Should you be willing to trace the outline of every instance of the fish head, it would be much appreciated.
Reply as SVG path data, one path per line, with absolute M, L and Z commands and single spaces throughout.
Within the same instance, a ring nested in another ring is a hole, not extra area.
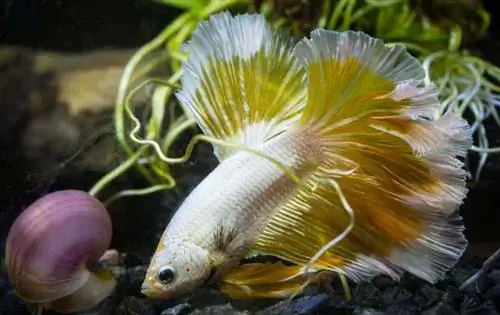
M 209 277 L 212 269 L 209 252 L 194 244 L 187 242 L 166 242 L 163 245 L 161 241 L 152 259 L 141 288 L 141 293 L 151 298 L 164 299 L 171 299 L 179 297 L 192 291 L 204 283 Z

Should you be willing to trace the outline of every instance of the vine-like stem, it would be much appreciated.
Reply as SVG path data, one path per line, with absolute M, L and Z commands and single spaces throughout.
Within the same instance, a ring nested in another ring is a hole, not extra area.
M 188 37 L 194 26 L 198 21 L 204 19 L 211 14 L 225 9 L 239 3 L 246 3 L 246 1 L 238 0 L 214 0 L 207 6 L 199 11 L 190 11 L 181 15 L 168 26 L 156 37 L 137 51 L 128 62 L 125 68 L 119 85 L 115 107 L 114 117 L 116 138 L 119 144 L 129 157 L 134 156 L 134 150 L 127 141 L 126 137 L 124 115 L 124 109 L 129 98 L 128 93 L 131 86 L 139 71 L 142 76 L 158 64 L 155 59 L 138 71 L 137 69 L 146 58 L 151 54 L 169 45 L 166 44 L 171 37 L 174 37 L 170 48 L 180 49 L 180 45 Z M 156 182 L 150 171 L 140 164 L 135 165 L 147 180 L 153 183 Z M 180 53 L 176 51 L 173 55 Z
M 114 116 L 116 137 L 120 145 L 125 151 L 129 157 L 134 155 L 133 150 L 127 142 L 124 124 L 124 109 L 127 99 L 131 97 L 126 94 L 130 88 L 131 82 L 134 72 L 141 62 L 147 55 L 161 47 L 163 43 L 189 20 L 193 15 L 189 12 L 183 14 L 173 22 L 153 40 L 142 47 L 135 53 L 126 66 L 121 79 L 118 90 Z M 141 164 L 136 166 L 139 170 L 149 181 L 154 182 L 154 181 L 150 173 Z
M 149 182 L 155 183 L 155 178 L 145 166 L 138 162 L 148 149 L 149 145 L 142 145 L 135 151 L 127 141 L 125 129 L 125 108 L 129 109 L 130 104 L 133 100 L 134 95 L 148 84 L 156 83 L 161 85 L 160 90 L 154 92 L 152 102 L 153 112 L 147 131 L 148 139 L 157 139 L 161 131 L 161 126 L 165 104 L 173 88 L 179 88 L 175 84 L 182 74 L 180 70 L 174 73 L 168 80 L 156 79 L 147 79 L 130 90 L 133 83 L 167 60 L 167 54 L 161 50 L 167 45 L 175 63 L 182 60 L 180 46 L 190 34 L 198 21 L 204 19 L 211 14 L 226 9 L 236 4 L 247 2 L 242 0 L 214 0 L 206 7 L 198 11 L 190 11 L 183 14 L 171 23 L 157 36 L 138 50 L 127 63 L 120 81 L 116 99 L 114 116 L 115 132 L 118 143 L 128 156 L 126 160 L 113 170 L 104 176 L 89 190 L 89 194 L 96 196 L 111 182 L 132 167 L 136 167 Z M 175 187 L 175 181 L 171 175 L 160 167 L 152 165 L 152 171 L 168 182 L 164 184 L 156 184 L 148 188 L 137 190 L 128 190 L 120 192 L 107 201 L 110 202 L 122 196 L 150 193 L 162 189 L 169 189 Z M 167 136 L 170 143 L 186 128 L 182 124 L 179 128 L 175 128 L 171 130 L 174 136 Z M 160 50 L 160 55 L 148 60 L 148 57 Z M 172 37 L 172 41 L 168 41 Z
M 122 163 L 112 171 L 108 173 L 97 182 L 89 191 L 89 195 L 95 196 L 106 186 L 112 181 L 121 175 L 131 167 L 135 164 L 140 157 L 147 148 L 146 146 L 141 147 L 136 153 L 129 157 L 126 161 Z
M 156 185 L 141 189 L 122 190 L 106 200 L 104 203 L 105 206 L 109 205 L 109 204 L 118 199 L 127 196 L 136 196 L 145 195 L 164 190 L 173 188 L 175 186 L 170 183 L 168 184 L 162 184 Z

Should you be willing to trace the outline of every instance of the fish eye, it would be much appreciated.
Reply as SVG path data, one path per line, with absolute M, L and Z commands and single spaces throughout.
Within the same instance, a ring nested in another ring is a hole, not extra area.
M 162 266 L 159 270 L 158 274 L 158 278 L 161 283 L 166 284 L 167 284 L 173 281 L 175 275 L 174 272 L 173 268 L 169 266 Z

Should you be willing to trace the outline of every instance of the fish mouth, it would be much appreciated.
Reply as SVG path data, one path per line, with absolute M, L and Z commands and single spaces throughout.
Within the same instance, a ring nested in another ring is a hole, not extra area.
M 140 293 L 141 291 L 141 294 L 148 296 L 149 291 L 150 289 L 149 285 L 145 284 L 147 283 L 142 283 Z
M 170 295 L 163 291 L 158 289 L 156 289 L 152 286 L 145 282 L 143 282 L 141 286 L 141 294 L 142 294 L 151 298 L 162 299 L 169 299 Z

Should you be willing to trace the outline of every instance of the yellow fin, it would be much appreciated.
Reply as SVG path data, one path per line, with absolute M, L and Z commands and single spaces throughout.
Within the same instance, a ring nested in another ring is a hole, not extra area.
M 301 291 L 305 281 L 305 276 L 301 274 L 302 267 L 298 266 L 288 266 L 279 261 L 275 263 L 250 263 L 239 266 L 231 270 L 222 280 L 220 284 L 221 291 L 231 297 L 237 299 L 262 298 L 281 298 L 288 297 Z
M 201 22 L 193 33 L 191 41 L 185 46 L 190 56 L 183 67 L 182 89 L 177 95 L 182 105 L 192 112 L 204 134 L 250 147 L 257 147 L 265 141 L 287 129 L 290 124 L 296 120 L 304 104 L 306 91 L 305 73 L 292 54 L 293 40 L 274 32 L 261 15 L 239 15 L 233 18 L 229 13 L 223 12 L 210 17 L 209 21 Z M 215 154 L 221 161 L 231 155 L 233 150 L 215 146 Z
M 431 282 L 438 280 L 459 258 L 467 246 L 460 218 L 454 213 L 466 194 L 464 164 L 456 157 L 464 155 L 470 145 L 467 123 L 459 117 L 447 115 L 437 120 L 432 120 L 439 104 L 434 86 L 422 86 L 424 72 L 417 60 L 409 55 L 402 46 L 389 47 L 363 33 L 317 30 L 297 45 L 294 53 L 305 68 L 308 76 L 308 98 L 299 123 L 302 128 L 323 150 L 323 161 L 292 198 L 285 203 L 268 223 L 252 250 L 256 253 L 272 255 L 303 266 L 327 244 L 346 229 L 350 222 L 350 217 L 340 197 L 342 193 L 354 215 L 354 226 L 350 233 L 333 247 L 327 249 L 311 266 L 317 270 L 325 269 L 343 273 L 355 281 L 362 281 L 382 273 L 398 279 L 403 269 Z
M 409 113 L 420 115 L 431 115 L 440 106 L 432 86 L 423 90 L 415 87 L 425 76 L 425 72 L 418 61 L 406 52 L 405 46 L 397 45 L 388 48 L 381 40 L 373 38 L 363 33 L 350 31 L 344 32 L 335 32 L 320 29 L 312 32 L 310 39 L 304 39 L 298 43 L 294 51 L 295 56 L 300 60 L 308 75 L 308 99 L 301 118 L 301 125 L 313 125 L 317 129 L 328 132 L 370 116 L 382 116 L 400 113 L 407 109 Z M 413 93 L 408 98 L 409 90 Z

